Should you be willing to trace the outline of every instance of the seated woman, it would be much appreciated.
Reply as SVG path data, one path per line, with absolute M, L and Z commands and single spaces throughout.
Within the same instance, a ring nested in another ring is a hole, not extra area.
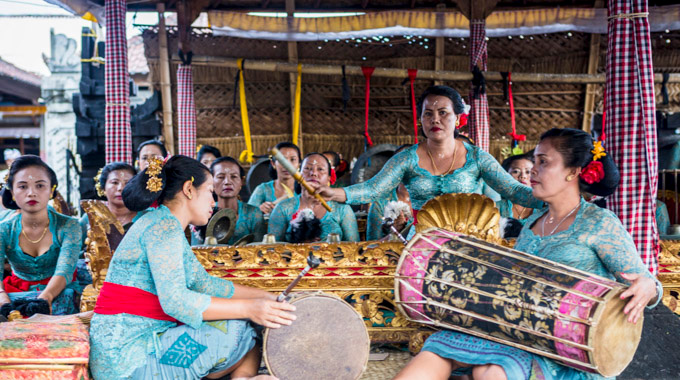
M 114 162 L 103 167 L 95 178 L 95 188 L 98 196 L 104 198 L 109 209 L 127 232 L 131 224 L 140 216 L 137 212 L 129 210 L 125 205 L 122 199 L 122 192 L 125 186 L 136 173 L 135 168 L 125 162 Z M 83 236 L 85 236 L 89 226 L 89 218 L 86 213 L 80 220 L 81 227 L 83 228 Z
M 400 183 L 396 189 L 388 196 L 372 203 L 368 211 L 366 237 L 366 241 L 374 240 L 378 240 L 390 234 L 392 232 L 383 226 L 383 219 L 386 213 L 391 213 L 389 209 L 398 206 L 391 202 L 402 202 L 407 205 L 410 210 L 411 202 L 408 191 L 403 183 Z M 413 221 L 412 212 L 404 212 L 395 209 L 395 213 L 400 215 L 394 219 L 394 226 L 399 232 L 408 228 Z M 395 152 L 396 154 L 413 145 L 411 144 L 406 144 L 399 147 Z M 386 208 L 389 204 L 391 206 Z
M 275 202 L 280 199 L 292 198 L 294 195 L 294 191 L 295 180 L 289 172 L 273 158 L 270 161 L 269 175 L 273 180 L 261 184 L 256 187 L 249 199 L 248 204 L 259 208 L 263 214 L 270 214 L 276 205 Z M 299 148 L 295 144 L 288 142 L 281 142 L 275 146 L 293 166 L 297 168 L 299 167 L 301 156 Z
M 425 90 L 418 103 L 424 135 L 428 138 L 424 142 L 405 149 L 391 158 L 375 176 L 365 182 L 340 189 L 325 187 L 318 191 L 324 198 L 354 205 L 369 203 L 389 195 L 400 183 L 404 183 L 412 201 L 413 209 L 417 211 L 429 200 L 437 196 L 448 193 L 478 193 L 482 191 L 482 181 L 500 194 L 513 202 L 529 207 L 541 207 L 542 203 L 532 196 L 530 188 L 519 183 L 510 176 L 491 155 L 481 149 L 458 138 L 458 128 L 460 115 L 465 112 L 465 106 L 459 93 L 448 86 L 433 86 Z
M 574 129 L 552 129 L 543 134 L 534 153 L 536 163 L 532 171 L 531 180 L 534 196 L 546 202 L 548 207 L 530 216 L 516 242 L 515 249 L 631 285 L 620 297 L 630 299 L 622 312 L 628 315 L 627 322 L 636 323 L 647 305 L 655 306 L 661 298 L 660 286 L 642 262 L 632 239 L 615 214 L 585 201 L 581 196 L 581 191 L 603 196 L 613 193 L 619 182 L 618 170 L 609 156 L 602 156 L 605 152 L 586 132 Z M 448 379 L 454 369 L 457 375 L 471 370 L 473 379 L 595 379 L 601 376 L 563 366 L 555 361 L 519 349 L 454 331 L 443 330 L 432 335 L 426 342 L 421 353 L 398 375 L 396 379 Z
M 209 168 L 210 168 L 212 164 L 216 159 L 221 157 L 221 151 L 215 147 L 208 145 L 202 145 L 198 152 L 197 156 L 197 160 L 204 165 Z
M 157 140 L 147 140 L 139 145 L 137 152 L 137 160 L 136 165 L 139 169 L 139 171 L 146 169 L 149 163 L 152 158 L 158 157 L 162 159 L 166 157 L 168 153 L 163 143 Z
M 668 235 L 670 226 L 670 220 L 666 204 L 658 199 L 656 201 L 656 222 L 659 235 Z
M 275 295 L 256 289 L 234 284 L 229 281 L 208 275 L 195 256 L 183 233 L 188 224 L 203 225 L 208 222 L 214 206 L 212 178 L 207 168 L 194 159 L 179 155 L 171 157 L 165 164 L 158 160 L 132 179 L 123 191 L 123 199 L 130 210 L 143 211 L 156 201 L 160 207 L 147 211 L 130 229 L 121 242 L 111 262 L 95 308 L 90 327 L 90 369 L 96 379 L 217 379 L 231 373 L 232 380 L 256 376 L 260 362 L 260 349 L 255 342 L 256 333 L 248 320 L 272 329 L 291 324 L 295 317 L 291 312 L 296 308 L 291 304 L 275 302 Z M 259 379 L 274 379 L 267 375 Z
M 533 213 L 535 209 L 522 206 L 518 204 L 513 204 L 509 199 L 503 198 L 495 203 L 502 217 L 512 219 L 512 222 L 508 221 L 506 225 L 504 238 L 513 238 L 517 237 L 522 227 L 525 223 L 528 217 Z M 533 167 L 533 157 L 529 154 L 512 155 L 504 160 L 501 165 L 514 179 L 526 186 L 530 186 L 530 173 Z
M 260 242 L 266 232 L 266 227 L 262 213 L 255 207 L 240 201 L 239 196 L 245 177 L 245 171 L 235 159 L 227 156 L 221 157 L 214 161 L 211 167 L 211 172 L 214 177 L 213 187 L 217 197 L 217 203 L 214 213 L 225 208 L 230 208 L 235 212 L 238 218 L 235 227 L 234 233 L 227 243 L 231 245 L 237 242 L 248 235 L 252 235 L 255 242 Z M 192 235 L 192 245 L 198 245 L 203 244 L 205 237 L 205 228 L 194 228 Z
M 2 194 L 3 205 L 9 209 L 19 210 L 19 213 L 12 216 L 0 224 L 0 268 L 7 259 L 12 269 L 12 274 L 4 279 L 0 294 L 0 305 L 19 299 L 28 299 L 33 298 L 44 299 L 51 307 L 52 314 L 59 315 L 77 313 L 80 287 L 74 280 L 74 273 L 82 242 L 82 233 L 77 219 L 57 213 L 52 207 L 48 207 L 48 202 L 53 196 L 57 186 L 57 180 L 55 172 L 37 156 L 27 155 L 17 158 L 10 170 L 8 180 Z
M 290 223 L 295 213 L 305 209 L 311 209 L 315 217 L 320 221 L 321 229 L 320 239 L 324 240 L 331 233 L 337 234 L 341 241 L 359 241 L 358 227 L 354 213 L 349 206 L 331 201 L 327 202 L 333 211 L 329 213 L 318 200 L 296 183 L 296 193 L 295 197 L 283 201 L 276 206 L 271 214 L 269 222 L 268 233 L 274 235 L 277 241 L 291 241 L 291 228 Z M 332 169 L 329 160 L 320 153 L 309 153 L 302 162 L 302 177 L 314 190 L 324 186 L 332 185 L 330 178 Z

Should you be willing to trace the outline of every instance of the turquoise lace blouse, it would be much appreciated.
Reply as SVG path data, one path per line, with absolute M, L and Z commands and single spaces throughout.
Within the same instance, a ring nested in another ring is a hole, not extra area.
M 502 199 L 496 202 L 496 205 L 499 210 L 501 216 L 507 218 L 514 218 L 519 221 L 523 226 L 528 219 L 528 217 L 524 219 L 519 219 L 513 215 L 512 206 L 513 208 L 513 203 L 507 199 Z M 535 208 L 532 213 L 532 214 L 538 212 Z
M 65 277 L 67 286 L 71 283 L 82 244 L 82 235 L 78 219 L 57 213 L 52 207 L 48 207 L 49 229 L 52 234 L 52 244 L 47 252 L 39 256 L 34 257 L 24 253 L 19 245 L 19 238 L 21 231 L 22 214 L 18 213 L 7 218 L 0 225 L 0 269 L 4 264 L 5 260 L 8 260 L 16 276 L 27 281 L 36 281 L 55 276 Z M 0 280 L 4 277 L 0 272 Z
M 462 142 L 467 151 L 465 164 L 450 174 L 442 176 L 435 176 L 419 166 L 419 159 L 416 153 L 417 145 L 411 146 L 392 157 L 385 165 L 380 172 L 366 182 L 344 188 L 348 204 L 361 204 L 368 203 L 387 196 L 403 181 L 410 195 L 413 209 L 419 210 L 429 200 L 437 196 L 447 193 L 481 193 L 483 186 L 483 181 L 502 196 L 524 206 L 538 208 L 542 207 L 542 202 L 533 197 L 531 188 L 523 185 L 510 176 L 492 156 L 478 147 Z
M 231 298 L 234 290 L 233 284 L 229 281 L 209 275 L 197 260 L 189 245 L 179 222 L 166 206 L 159 206 L 156 210 L 149 211 L 133 224 L 122 240 L 109 266 L 105 281 L 137 288 L 158 295 L 163 311 L 179 321 L 195 329 L 199 328 L 203 322 L 202 313 L 209 307 L 212 297 Z M 90 356 L 90 367 L 96 379 L 116 379 L 130 375 L 134 369 L 145 364 L 149 354 L 161 355 L 158 336 L 177 323 L 127 314 L 104 315 L 95 313 L 91 321 L 90 334 L 91 347 Z
M 274 185 L 274 180 L 262 183 L 257 186 L 251 195 L 248 201 L 248 204 L 259 208 L 260 205 L 265 202 L 274 202 L 276 199 Z
M 610 211 L 581 199 L 581 206 L 572 224 L 566 230 L 549 236 L 541 237 L 534 234 L 531 227 L 538 219 L 547 212 L 547 208 L 536 212 L 529 217 L 516 242 L 515 249 L 548 259 L 604 277 L 624 283 L 629 283 L 619 274 L 624 273 L 642 274 L 656 280 L 642 262 L 631 236 L 625 229 L 616 215 Z
M 334 212 L 326 212 L 320 221 L 321 225 L 321 240 L 326 239 L 327 235 L 331 233 L 335 233 L 339 235 L 341 241 L 359 241 L 359 234 L 355 215 L 350 206 L 331 201 L 327 202 Z M 275 235 L 277 242 L 288 241 L 287 235 L 290 231 L 290 222 L 293 214 L 298 211 L 300 203 L 300 196 L 299 194 L 294 197 L 280 202 L 273 210 L 269 220 L 268 233 Z

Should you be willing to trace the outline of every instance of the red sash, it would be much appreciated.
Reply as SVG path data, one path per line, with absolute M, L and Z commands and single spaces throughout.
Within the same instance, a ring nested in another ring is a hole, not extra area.
M 30 281 L 24 280 L 18 277 L 12 272 L 12 274 L 4 279 L 3 282 L 4 288 L 7 293 L 21 292 L 25 292 L 29 291 L 31 286 L 38 285 L 47 285 L 52 277 L 50 277 L 37 281 Z
M 4 288 L 7 293 L 21 292 L 25 292 L 30 291 L 30 287 L 36 285 L 47 285 L 51 279 L 51 277 L 36 281 L 30 281 L 22 279 L 18 277 L 12 272 L 12 274 L 4 279 L 3 282 Z M 76 272 L 75 271 L 72 282 L 76 280 Z
M 162 320 L 174 322 L 178 322 L 176 319 L 166 314 L 163 310 L 157 295 L 137 288 L 108 282 L 104 282 L 99 294 L 94 311 L 94 313 L 108 315 L 119 314 L 123 313 L 145 317 L 158 320 Z

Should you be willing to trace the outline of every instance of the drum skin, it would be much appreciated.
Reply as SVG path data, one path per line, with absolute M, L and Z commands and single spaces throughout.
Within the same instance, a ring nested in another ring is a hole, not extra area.
M 409 320 L 454 330 L 512 346 L 559 361 L 566 365 L 582 370 L 613 376 L 619 375 L 632 360 L 641 336 L 642 320 L 635 324 L 627 323 L 623 308 L 628 300 L 621 300 L 619 296 L 627 287 L 614 281 L 561 264 L 470 237 L 433 227 L 415 236 L 404 250 L 396 270 L 395 299 L 399 309 Z
M 283 380 L 303 379 L 328 380 L 357 380 L 365 370 L 369 356 L 370 342 L 367 330 L 362 317 L 348 304 L 335 296 L 318 292 L 294 294 L 289 302 L 296 306 L 295 314 L 297 318 L 291 326 L 284 326 L 278 329 L 266 329 L 264 335 L 264 343 L 263 347 L 265 363 L 271 375 Z

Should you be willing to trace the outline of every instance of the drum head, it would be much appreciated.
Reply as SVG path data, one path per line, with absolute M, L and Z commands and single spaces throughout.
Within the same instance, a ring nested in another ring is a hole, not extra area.
M 361 316 L 348 304 L 337 297 L 316 292 L 290 301 L 297 308 L 294 314 L 298 317 L 291 326 L 285 326 L 278 329 L 266 329 L 264 336 L 264 360 L 271 374 L 281 380 L 303 379 L 330 380 L 354 380 L 359 378 L 367 365 L 370 347 L 368 332 Z

